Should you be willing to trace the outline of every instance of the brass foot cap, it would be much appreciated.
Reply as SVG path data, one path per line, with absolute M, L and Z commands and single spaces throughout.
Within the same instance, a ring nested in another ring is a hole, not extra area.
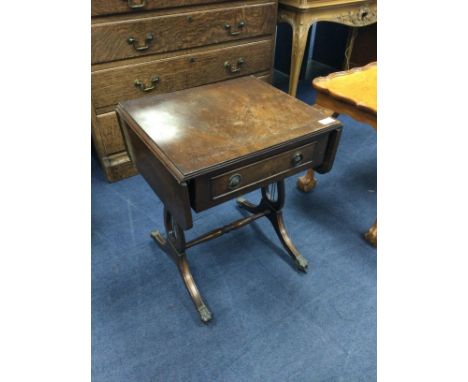
M 308 267 L 308 262 L 302 255 L 296 259 L 295 263 L 299 270 L 305 272 L 306 274 Z
M 164 245 L 166 241 L 164 237 L 164 236 L 161 235 L 159 231 L 154 231 L 150 233 L 151 237 L 158 243 L 162 245 Z
M 201 320 L 206 323 L 212 319 L 212 315 L 208 308 L 204 305 L 198 308 L 197 309 L 199 313 Z

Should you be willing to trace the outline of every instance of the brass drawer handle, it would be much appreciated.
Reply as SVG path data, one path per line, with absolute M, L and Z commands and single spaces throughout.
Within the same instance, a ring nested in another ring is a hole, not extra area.
M 156 88 L 156 84 L 160 81 L 160 77 L 158 76 L 154 76 L 151 81 L 151 85 L 147 86 L 141 81 L 139 80 L 135 80 L 134 84 L 136 88 L 143 92 L 148 92 Z
M 147 33 L 145 39 L 145 43 L 147 43 L 143 46 L 138 46 L 138 40 L 133 37 L 129 37 L 127 40 L 127 42 L 131 45 L 133 45 L 134 49 L 138 51 L 142 51 L 147 50 L 150 46 L 150 44 L 153 39 L 153 34 L 151 33 Z
M 224 67 L 230 70 L 231 73 L 235 73 L 240 71 L 241 69 L 241 65 L 245 63 L 245 61 L 243 58 L 239 58 L 235 64 L 233 64 L 228 61 L 227 61 L 224 63 Z
M 243 29 L 245 26 L 245 20 L 244 22 L 243 20 L 239 22 L 237 26 L 237 30 L 235 31 L 232 30 L 232 26 L 228 23 L 227 22 L 224 24 L 224 28 L 228 31 L 231 36 L 235 36 L 239 35 L 242 31 L 242 27 Z
M 135 5 L 134 0 L 123 0 L 125 1 L 129 2 L 128 3 L 129 8 L 133 9 L 137 9 L 142 8 L 146 6 L 146 0 L 142 0 L 141 3 L 138 4 L 137 2 Z
M 293 166 L 297 166 L 301 164 L 303 160 L 303 156 L 302 153 L 298 152 L 293 155 L 291 162 Z
M 231 176 L 228 181 L 228 188 L 231 190 L 237 188 L 240 184 L 242 180 L 242 176 L 239 174 L 235 174 Z

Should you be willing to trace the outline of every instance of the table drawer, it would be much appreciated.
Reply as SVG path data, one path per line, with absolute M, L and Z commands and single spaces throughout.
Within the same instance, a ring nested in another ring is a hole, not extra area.
M 311 142 L 275 155 L 260 159 L 252 163 L 238 167 L 234 167 L 225 172 L 200 177 L 194 180 L 191 203 L 192 207 L 195 211 L 199 212 L 218 204 L 274 182 L 285 178 L 308 168 L 314 168 L 319 166 L 323 163 L 327 149 L 328 139 L 328 134 L 324 134 L 316 138 Z
M 241 168 L 236 169 L 214 177 L 210 179 L 211 197 L 214 200 L 227 195 L 257 184 L 275 176 L 297 170 L 298 167 L 311 165 L 313 161 L 317 142 L 311 143 L 294 149 L 246 166 Z
M 147 94 L 165 93 L 246 75 L 270 70 L 271 64 L 271 54 L 273 47 L 273 40 L 265 40 L 233 47 L 209 50 L 191 55 L 185 55 L 167 59 L 97 71 L 92 73 L 92 90 L 94 103 L 96 108 L 114 105 L 121 101 L 137 98 Z
M 92 16 L 98 16 L 125 13 L 132 13 L 142 11 L 154 10 L 178 7 L 184 6 L 210 4 L 225 2 L 229 0 L 92 0 L 92 10 L 91 12 Z
M 92 27 L 92 64 L 101 63 L 158 53 L 162 53 L 251 37 L 273 34 L 276 26 L 275 14 L 276 16 L 275 3 L 239 6 L 221 10 L 217 9 L 166 15 L 155 15 L 137 19 L 126 19 L 105 23 L 95 23 Z

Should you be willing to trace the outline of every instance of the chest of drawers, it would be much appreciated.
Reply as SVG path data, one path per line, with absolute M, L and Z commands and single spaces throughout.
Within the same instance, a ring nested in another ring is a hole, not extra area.
M 92 48 L 92 139 L 108 181 L 115 181 L 134 174 L 136 170 L 126 150 L 124 141 L 114 109 L 120 101 L 138 98 L 151 94 L 166 93 L 253 74 L 268 82 L 271 78 L 274 50 L 277 10 L 277 0 L 252 0 L 236 1 L 214 0 L 92 0 Z

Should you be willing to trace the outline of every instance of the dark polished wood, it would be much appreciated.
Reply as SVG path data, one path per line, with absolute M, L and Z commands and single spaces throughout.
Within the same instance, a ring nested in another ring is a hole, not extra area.
M 254 75 L 266 81 L 271 81 L 274 49 L 277 0 L 92 0 L 91 38 L 92 46 L 92 137 L 95 148 L 108 180 L 115 181 L 137 173 L 125 148 L 123 136 L 115 115 L 115 108 L 119 101 L 139 98 L 153 94 L 161 94 L 248 75 Z
M 341 124 L 336 120 L 252 76 L 162 95 L 158 95 L 122 102 L 116 107 L 128 150 L 139 171 L 164 204 L 166 236 L 157 232 L 151 233 L 160 248 L 176 262 L 193 301 L 203 321 L 211 320 L 211 314 L 203 300 L 190 272 L 185 252 L 187 248 L 200 244 L 246 225 L 262 217 L 267 217 L 273 226 L 282 244 L 299 269 L 303 271 L 307 270 L 307 262 L 294 245 L 286 232 L 281 210 L 285 201 L 284 178 L 311 166 L 320 172 L 328 172 L 332 167 L 341 131 Z M 262 198 L 258 206 L 239 199 L 239 205 L 251 215 L 211 231 L 187 243 L 183 232 L 193 226 L 192 209 L 198 212 L 256 189 L 261 189 Z
M 175 176 L 181 181 L 204 175 L 228 164 L 240 163 L 267 150 L 277 153 L 283 148 L 289 146 L 300 147 L 302 142 L 314 145 L 308 138 L 323 134 L 324 125 L 319 121 L 326 117 L 304 103 L 269 85 L 252 77 L 243 77 L 235 80 L 213 84 L 197 88 L 195 92 L 190 89 L 162 95 L 150 96 L 120 103 L 120 108 L 129 118 L 131 124 L 139 127 L 154 150 L 164 152 L 164 159 L 170 162 Z M 340 123 L 334 120 L 327 126 L 332 130 Z M 308 162 L 313 160 L 312 156 L 306 158 Z

